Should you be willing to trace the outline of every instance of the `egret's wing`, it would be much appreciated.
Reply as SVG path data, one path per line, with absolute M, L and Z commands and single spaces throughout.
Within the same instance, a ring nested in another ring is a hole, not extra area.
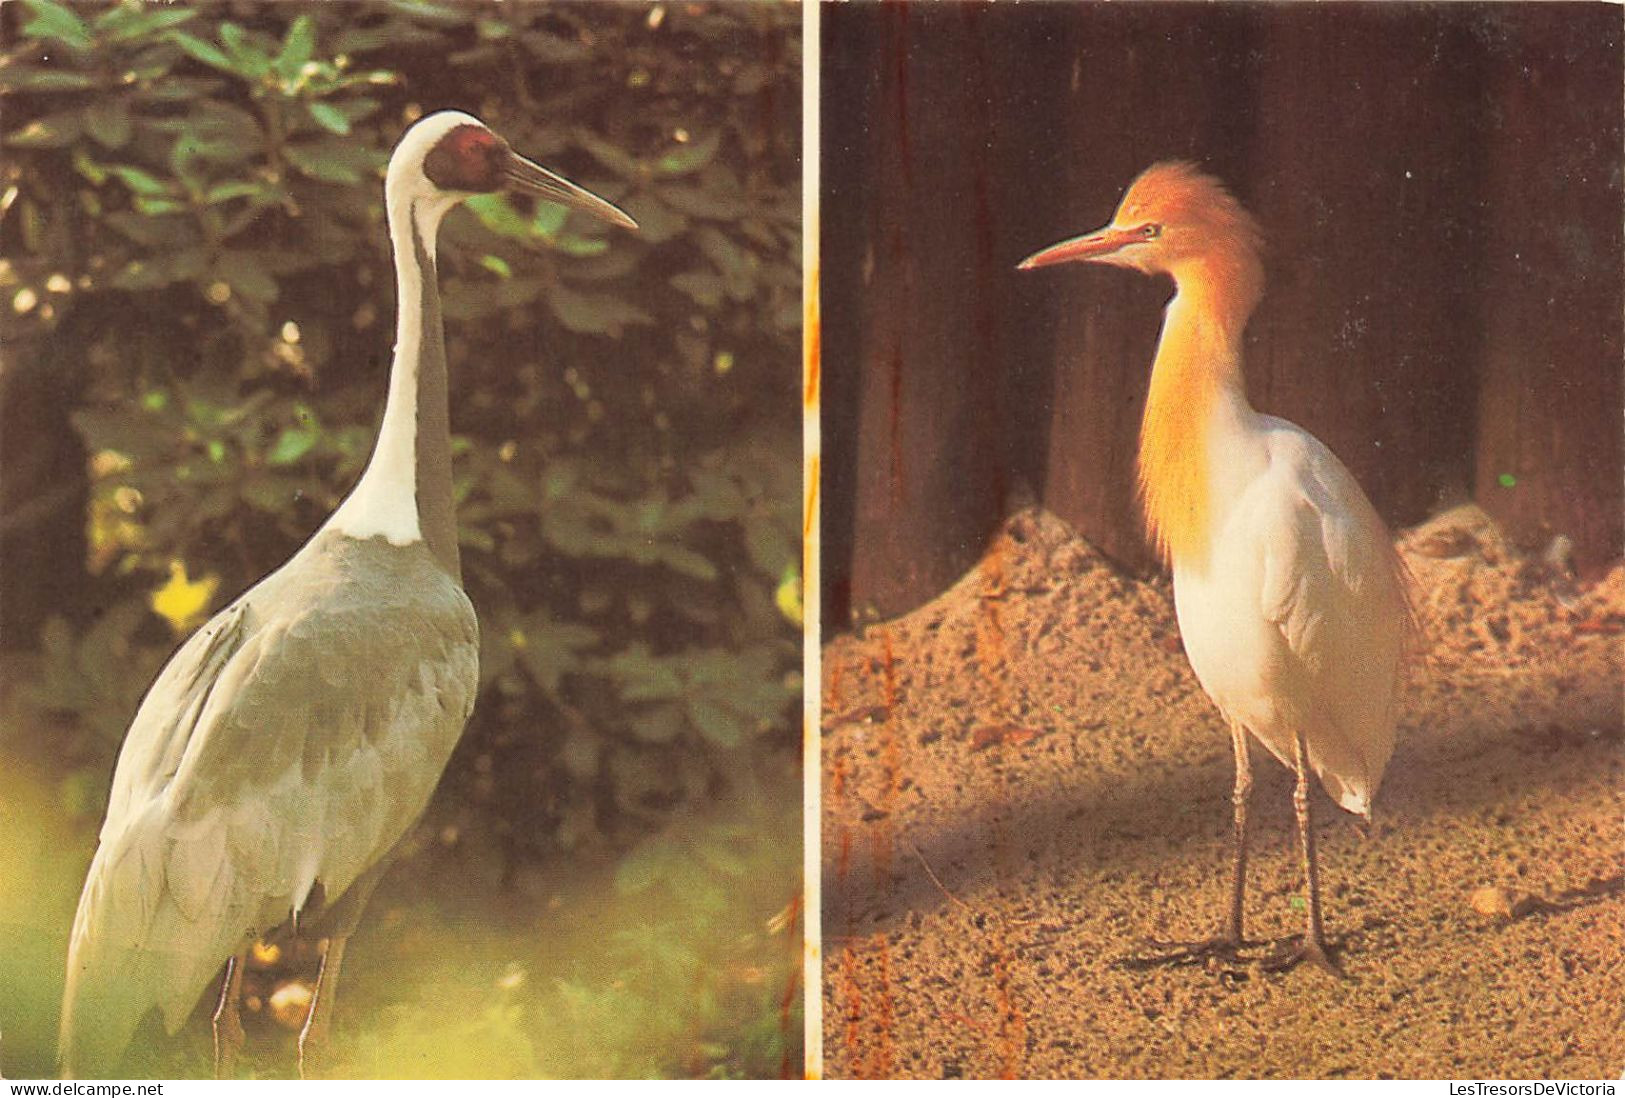
M 1262 566 L 1261 608 L 1266 619 L 1277 626 L 1290 654 L 1288 672 L 1306 695 L 1305 729 L 1313 765 L 1332 797 L 1348 810 L 1367 815 L 1393 747 L 1393 702 L 1406 613 L 1397 559 L 1387 532 L 1352 476 L 1322 444 L 1293 427 L 1294 436 L 1273 440 L 1270 477 L 1279 479 L 1259 517 Z
M 394 844 L 423 809 L 469 714 L 477 685 L 477 626 L 467 599 L 441 572 L 402 576 L 397 572 L 335 585 L 329 577 L 277 576 L 243 598 L 229 644 L 220 632 L 182 648 L 144 702 L 115 776 L 116 796 L 75 918 L 63 1022 L 63 1055 L 104 1062 L 117 1057 L 141 1016 L 158 1004 L 173 1028 L 188 1014 L 203 986 L 247 934 L 280 923 L 304 902 L 317 879 L 334 899 Z M 301 597 L 300 582 L 318 584 L 320 598 Z M 180 714 L 171 722 L 155 719 L 165 711 Z

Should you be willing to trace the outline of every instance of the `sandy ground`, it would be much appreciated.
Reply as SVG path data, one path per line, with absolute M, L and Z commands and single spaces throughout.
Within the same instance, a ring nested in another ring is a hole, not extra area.
M 1155 938 L 1197 938 L 1218 929 L 1227 891 L 1232 763 L 1227 732 L 1190 672 L 1179 643 L 1168 585 L 1125 578 L 1059 521 L 1035 511 L 1015 516 L 985 560 L 945 595 L 904 618 L 832 641 L 824 652 L 824 1018 L 826 1074 L 832 1077 L 1619 1077 L 1625 1066 L 1625 831 L 1622 827 L 1621 633 L 1625 626 L 1625 568 L 1582 588 L 1509 551 L 1482 514 L 1464 509 L 1403 537 L 1427 634 L 1427 654 L 1412 672 L 1396 750 L 1368 835 L 1317 790 L 1315 806 L 1328 925 L 1347 979 L 1309 968 L 1268 974 L 1253 966 L 1125 968 Z M 1257 751 L 1247 934 L 1278 939 L 1302 926 L 1289 773 Z

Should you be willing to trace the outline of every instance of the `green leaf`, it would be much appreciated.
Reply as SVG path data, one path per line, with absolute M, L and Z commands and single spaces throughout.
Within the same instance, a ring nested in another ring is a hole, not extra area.
M 679 736 L 684 727 L 683 714 L 680 708 L 674 705 L 667 705 L 648 710 L 632 717 L 629 723 L 635 738 L 646 743 L 670 743 Z
M 133 126 L 126 99 L 118 96 L 106 95 L 97 99 L 86 108 L 84 117 L 86 130 L 100 144 L 110 149 L 121 148 L 128 143 L 132 135 Z
M 589 130 L 578 128 L 573 135 L 576 142 L 604 165 L 624 178 L 636 178 L 640 173 L 638 161 L 632 156 L 598 135 Z
M 170 151 L 170 163 L 180 174 L 193 159 L 222 164 L 240 164 L 258 156 L 264 150 L 265 142 L 259 119 L 247 111 L 230 104 L 213 102 L 201 102 L 193 105 L 186 117 L 152 123 L 156 129 L 178 135 L 175 144 Z
M 228 73 L 237 74 L 238 70 L 232 59 L 214 45 L 181 31 L 170 31 L 167 37 L 191 57 L 205 64 Z
M 388 30 L 380 28 L 347 28 L 332 36 L 328 42 L 328 48 L 334 55 L 359 53 L 379 49 L 391 44 L 394 40 Z
M 538 234 L 546 238 L 553 238 L 563 226 L 568 216 L 568 208 L 556 202 L 539 202 L 535 214 L 531 222 L 532 229 Z
M 625 325 L 652 325 L 655 319 L 644 311 L 610 295 L 578 292 L 563 286 L 555 286 L 548 297 L 548 304 L 563 325 L 572 331 L 589 334 L 604 334 L 618 337 Z
M 182 24 L 194 18 L 198 13 L 194 10 L 153 5 L 142 7 L 122 4 L 111 8 L 95 21 L 96 32 L 108 42 L 118 43 L 148 36 L 156 32 Z
M 738 197 L 722 189 L 701 185 L 668 185 L 660 189 L 659 195 L 664 202 L 679 212 L 695 217 L 716 220 L 734 220 L 744 215 L 745 207 Z
M 196 231 L 189 221 L 170 217 L 156 217 L 129 211 L 119 211 L 108 215 L 103 219 L 108 225 L 133 242 L 154 249 L 174 249 L 196 240 Z
M 638 238 L 652 245 L 662 244 L 677 237 L 687 230 L 690 223 L 687 217 L 673 209 L 651 193 L 633 193 L 619 203 L 639 224 Z
M 404 15 L 444 25 L 459 25 L 467 22 L 467 16 L 455 7 L 427 2 L 427 0 L 390 0 L 388 7 Z
M 133 192 L 139 195 L 153 196 L 167 193 L 168 189 L 167 185 L 149 172 L 129 165 L 109 165 L 107 171 L 116 176 Z
M 208 204 L 216 204 L 243 197 L 269 200 L 270 196 L 269 189 L 266 184 L 253 181 L 229 181 L 209 187 L 204 196 L 204 201 Z
M 131 94 L 140 102 L 161 104 L 183 102 L 194 106 L 219 93 L 220 81 L 212 77 L 195 77 L 170 74 L 150 85 L 137 87 Z
M 662 547 L 659 555 L 660 561 L 679 573 L 697 579 L 707 581 L 715 580 L 718 575 L 715 565 L 701 554 L 680 546 L 667 545 Z
M 76 171 L 93 185 L 99 187 L 105 183 L 109 174 L 103 166 L 91 159 L 82 147 L 73 153 L 73 164 Z
M 543 31 L 524 32 L 519 36 L 529 52 L 538 60 L 548 64 L 562 64 L 586 60 L 592 56 L 588 48 L 580 43 Z
M 237 24 L 225 22 L 219 25 L 219 36 L 233 58 L 235 72 L 253 79 L 260 79 L 271 73 L 272 57 L 252 41 L 247 31 Z
M 22 30 L 25 35 L 59 41 L 71 47 L 82 49 L 90 46 L 92 41 L 85 23 L 73 12 L 66 7 L 49 0 L 24 0 L 25 5 L 35 16 L 23 26 Z
M 704 139 L 677 146 L 675 150 L 660 157 L 653 166 L 657 175 L 674 176 L 687 174 L 703 167 L 711 161 L 720 146 L 723 131 L 715 130 Z
M 343 135 L 350 133 L 351 126 L 349 117 L 341 110 L 330 103 L 314 101 L 307 104 L 308 112 L 318 124 L 332 133 Z
M 9 91 L 25 91 L 43 93 L 80 91 L 93 87 L 96 83 L 91 75 L 79 72 L 17 65 L 0 70 L 0 86 Z
M 155 197 L 144 195 L 137 195 L 133 200 L 133 206 L 140 214 L 150 217 L 182 213 L 187 208 L 184 203 L 176 199 L 168 197 Z
M 718 746 L 729 748 L 740 746 L 749 730 L 743 719 L 720 704 L 704 699 L 691 699 L 685 704 L 688 717 L 705 739 Z
M 609 242 L 601 237 L 560 236 L 553 241 L 553 248 L 565 254 L 582 258 L 592 257 L 608 252 Z
M 670 838 L 660 836 L 645 841 L 627 855 L 617 867 L 615 875 L 615 889 L 622 895 L 637 894 L 645 891 L 657 882 L 668 876 L 674 863 L 683 857 Z
M 541 688 L 549 694 L 557 694 L 564 674 L 572 672 L 581 665 L 576 652 L 596 646 L 600 639 L 596 630 L 579 624 L 554 622 L 541 617 L 532 619 L 520 632 L 524 644 L 515 646 L 519 660 Z
M 201 248 L 191 247 L 149 259 L 132 261 L 112 280 L 114 287 L 129 290 L 146 290 L 200 277 L 205 267 L 205 255 Z
M 682 695 L 683 683 L 669 662 L 653 657 L 645 646 L 638 642 L 607 660 L 607 669 L 617 682 L 622 701 L 660 701 L 674 699 Z
M 298 76 L 304 65 L 312 59 L 316 43 L 315 26 L 310 14 L 300 14 L 291 24 L 286 34 L 280 51 L 273 63 L 277 73 L 286 80 L 292 80 Z M 335 132 L 348 132 L 341 130 Z
M 299 172 L 311 178 L 326 182 L 353 184 L 359 183 L 376 169 L 379 159 L 375 150 L 334 138 L 319 138 L 310 141 L 290 144 L 285 149 L 286 156 Z
M 29 148 L 55 148 L 71 144 L 79 138 L 82 132 L 80 111 L 65 111 L 38 118 L 6 136 L 5 143 L 10 146 Z
M 297 477 L 267 474 L 260 472 L 249 475 L 241 482 L 240 493 L 242 500 L 258 510 L 272 514 L 285 514 L 302 489 L 302 484 Z
M 313 449 L 320 437 L 319 429 L 312 427 L 290 427 L 283 430 L 265 458 L 267 464 L 273 466 L 283 466 L 293 464 Z
M 697 269 L 672 276 L 669 281 L 671 285 L 686 294 L 702 307 L 716 307 L 724 301 L 726 287 L 722 278 L 710 270 Z
M 796 549 L 787 533 L 776 522 L 754 517 L 744 523 L 745 546 L 752 563 L 765 575 L 776 578 L 780 576 L 784 568 L 796 559 Z
M 257 253 L 246 251 L 229 251 L 220 255 L 213 267 L 212 275 L 228 283 L 234 291 L 251 300 L 269 302 L 276 300 L 279 292 L 275 278 L 265 270 Z
M 485 228 L 502 236 L 519 239 L 528 239 L 531 235 L 531 227 L 515 210 L 504 194 L 497 193 L 475 195 L 464 202 L 464 206 L 475 215 Z
M 503 279 L 508 279 L 512 277 L 512 270 L 507 261 L 498 256 L 489 254 L 481 256 L 480 265 L 484 268 L 496 274 Z

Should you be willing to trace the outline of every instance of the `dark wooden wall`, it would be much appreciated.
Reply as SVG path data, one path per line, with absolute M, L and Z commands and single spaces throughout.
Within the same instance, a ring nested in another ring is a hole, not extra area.
M 1266 296 L 1247 334 L 1248 385 L 1255 405 L 1308 427 L 1345 460 L 1391 524 L 1416 523 L 1441 505 L 1473 497 L 1530 548 L 1567 534 L 1586 569 L 1620 554 L 1622 326 L 1622 9 L 1612 5 L 1002 5 L 890 3 L 823 7 L 824 624 L 899 613 L 930 598 L 964 572 L 1009 508 L 1037 499 L 1130 568 L 1149 569 L 1132 495 L 1134 442 L 1168 281 L 1082 265 L 1020 274 L 1013 265 L 1036 248 L 1106 222 L 1132 176 L 1158 158 L 1192 158 L 1226 181 L 1262 222 L 1268 241 Z

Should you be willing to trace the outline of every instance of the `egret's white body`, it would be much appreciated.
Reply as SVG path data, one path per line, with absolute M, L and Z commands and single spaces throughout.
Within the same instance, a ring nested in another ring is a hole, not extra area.
M 1286 766 L 1294 767 L 1295 736 L 1304 733 L 1311 765 L 1331 798 L 1346 810 L 1367 817 L 1394 744 L 1395 673 L 1403 638 L 1403 596 L 1389 567 L 1388 533 L 1348 471 L 1317 439 L 1285 420 L 1256 413 L 1242 403 L 1219 412 L 1208 444 L 1214 449 L 1214 533 L 1207 566 L 1173 565 L 1176 612 L 1185 649 L 1200 684 L 1227 718 L 1240 724 Z
M 1257 227 L 1221 185 L 1186 163 L 1162 163 L 1147 170 L 1131 185 L 1110 225 L 1035 253 L 1022 269 L 1080 260 L 1172 275 L 1177 292 L 1166 308 L 1141 433 L 1139 476 L 1148 529 L 1173 573 L 1176 610 L 1184 647 L 1198 680 L 1231 725 L 1235 758 L 1235 874 L 1229 918 L 1219 937 L 1169 956 L 1186 958 L 1202 952 L 1233 953 L 1241 947 L 1247 802 L 1250 791 L 1249 735 L 1299 775 L 1295 797 L 1309 898 L 1306 934 L 1288 962 L 1307 957 L 1332 968 L 1324 940 L 1308 789 L 1311 770 L 1340 807 L 1367 818 L 1393 749 L 1397 684 L 1409 618 L 1404 572 L 1387 531 L 1349 471 L 1321 442 L 1295 424 L 1255 411 L 1247 400 L 1241 366 L 1241 334 L 1263 288 Z
M 58 1054 L 66 1074 L 114 1071 L 140 1020 L 156 1009 L 174 1033 L 223 964 L 228 972 L 216 1015 L 217 1073 L 227 1073 L 242 1032 L 235 1015 L 243 952 L 256 936 L 287 922 L 329 942 L 299 1050 L 325 1029 L 346 941 L 394 848 L 425 807 L 471 712 L 478 684 L 478 629 L 473 609 L 462 589 L 451 482 L 447 371 L 435 267 L 435 239 L 441 220 L 456 203 L 476 193 L 519 188 L 630 228 L 633 221 L 611 205 L 517 155 L 476 118 L 444 111 L 417 122 L 391 157 L 385 189 L 398 292 L 397 338 L 382 426 L 369 465 L 351 494 L 296 555 L 217 614 L 175 653 L 144 697 L 120 752 L 107 813 L 71 932 Z

